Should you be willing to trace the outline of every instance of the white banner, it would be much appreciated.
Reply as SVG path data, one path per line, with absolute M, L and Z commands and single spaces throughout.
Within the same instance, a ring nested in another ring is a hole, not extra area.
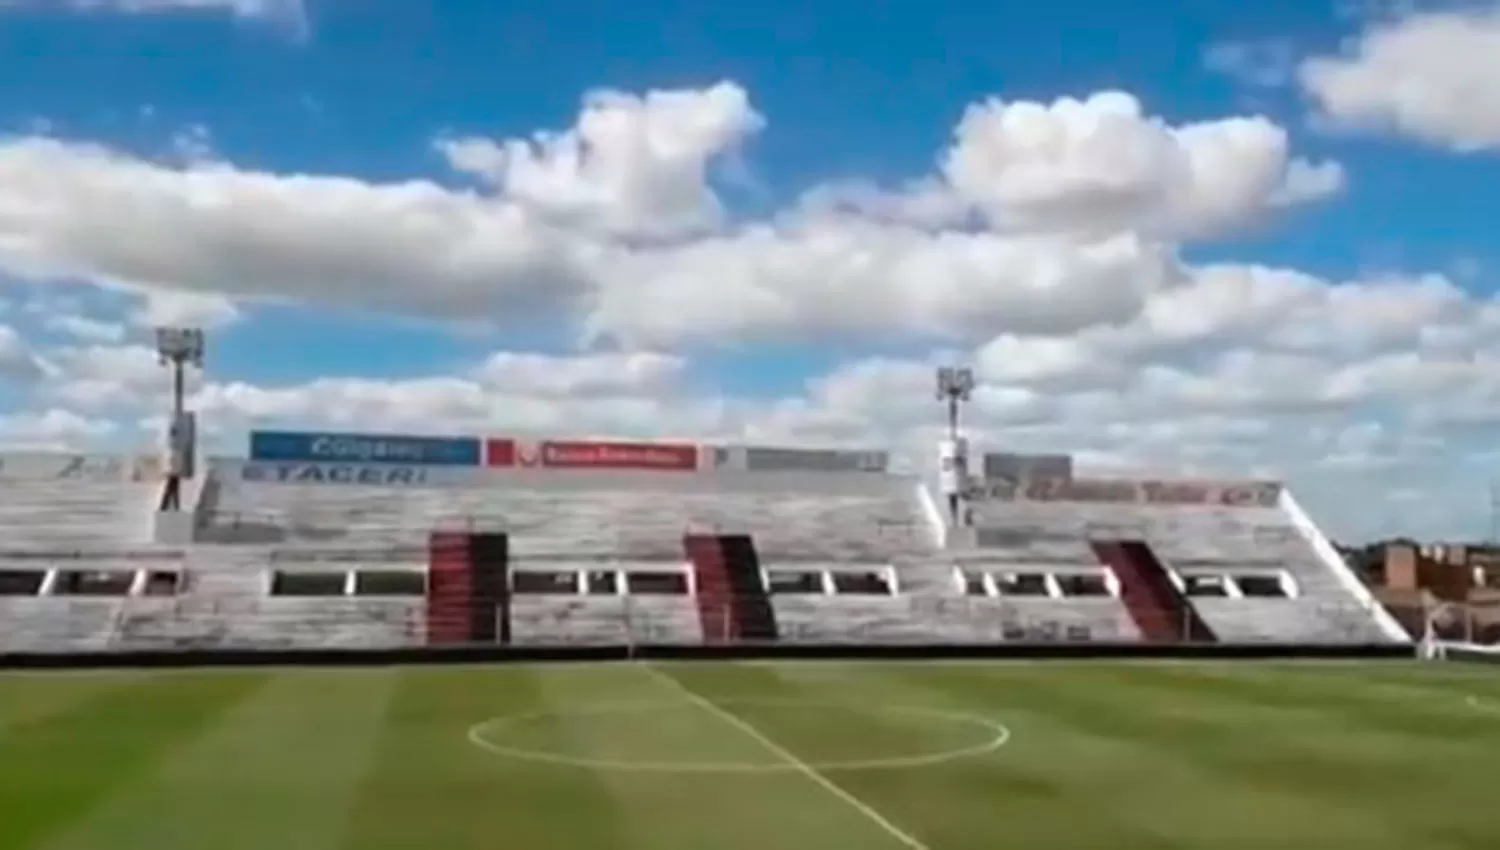
M 969 498 L 976 501 L 1009 501 L 1184 505 L 1219 505 L 1233 507 L 1276 507 L 1282 486 L 1274 482 L 1240 481 L 1149 480 L 1040 478 L 1022 482 L 1000 480 L 985 482 L 969 492 Z
M 131 456 L 127 455 L 77 454 L 37 452 L 0 453 L 0 480 L 23 481 L 84 481 L 101 483 L 122 482 L 148 482 L 161 480 L 164 472 L 161 457 L 154 455 Z

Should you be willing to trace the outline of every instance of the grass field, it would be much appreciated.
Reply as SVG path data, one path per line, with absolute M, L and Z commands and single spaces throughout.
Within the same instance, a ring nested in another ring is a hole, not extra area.
M 0 674 L 0 850 L 291 850 L 629 848 L 636 850 L 924 850 L 971 848 L 1403 848 L 1500 848 L 1500 669 L 1452 664 L 1013 664 L 689 664 L 321 670 Z

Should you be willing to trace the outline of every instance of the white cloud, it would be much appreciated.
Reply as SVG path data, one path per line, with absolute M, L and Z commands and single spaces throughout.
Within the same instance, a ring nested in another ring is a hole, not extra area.
M 1464 293 L 1439 276 L 1334 283 L 1278 268 L 1213 266 L 1146 297 L 1144 307 L 1124 323 L 1046 334 L 1011 333 L 974 341 L 968 349 L 911 358 L 858 354 L 781 396 L 755 399 L 728 387 L 700 387 L 688 356 L 664 353 L 553 353 L 499 350 L 456 369 L 397 379 L 361 375 L 325 376 L 276 385 L 250 382 L 218 369 L 191 387 L 192 402 L 217 450 L 240 451 L 245 429 L 258 425 L 431 433 L 660 436 L 889 445 L 916 464 L 927 462 L 943 418 L 931 392 L 937 363 L 972 362 L 980 381 L 964 418 L 982 448 L 1071 451 L 1091 466 L 1208 475 L 1287 475 L 1307 496 L 1314 513 L 1342 534 L 1383 534 L 1382 493 L 1422 489 L 1455 507 L 1447 514 L 1397 513 L 1405 529 L 1461 531 L 1479 518 L 1453 500 L 1471 486 L 1500 410 L 1500 343 L 1495 343 L 1496 303 Z M 99 345 L 42 350 L 48 380 L 33 383 L 35 415 L 19 422 L 77 423 L 52 411 L 67 411 L 80 422 L 154 423 L 166 396 L 167 376 L 144 345 Z M 13 348 L 30 353 L 34 348 L 16 334 Z M 104 439 L 135 432 L 119 424 Z
M 106 321 L 78 315 L 64 314 L 54 314 L 47 317 L 44 323 L 48 329 L 70 336 L 79 340 L 100 343 L 117 343 L 124 338 L 126 331 L 125 326 L 117 322 Z
M 1170 239 L 1208 235 L 1247 224 L 1281 201 L 1318 198 L 1342 188 L 1342 172 L 1335 163 L 1315 164 L 1289 158 L 1287 132 L 1266 118 L 1237 118 L 1172 127 L 1160 119 L 1146 117 L 1137 99 L 1122 92 L 1105 92 L 1083 100 L 1064 98 L 1049 104 L 991 99 L 970 107 L 957 128 L 955 144 L 943 160 L 943 172 L 957 193 L 1000 225 L 1051 229 L 1094 228 L 1106 233 L 1138 228 Z
M 574 128 L 560 133 L 539 133 L 530 139 L 509 139 L 498 142 L 473 137 L 440 139 L 436 145 L 453 169 L 474 176 L 546 218 L 570 226 L 627 236 L 668 237 L 712 228 L 720 223 L 724 212 L 708 181 L 710 165 L 729 154 L 764 125 L 764 119 L 751 107 L 748 95 L 739 85 L 723 82 L 702 90 L 652 91 L 640 96 L 607 89 L 589 94 Z
M 137 326 L 152 328 L 168 327 L 220 328 L 241 319 L 241 313 L 231 300 L 221 295 L 175 291 L 147 290 L 140 293 L 140 305 L 130 313 L 130 321 Z
M 109 437 L 118 429 L 115 424 L 106 420 L 91 419 L 61 408 L 53 408 L 37 413 L 24 413 L 0 416 L 0 446 L 12 450 L 76 450 L 97 446 L 99 441 Z
M 1238 42 L 1225 42 L 1212 45 L 1204 51 L 1203 62 L 1209 70 L 1226 75 L 1246 85 L 1258 88 L 1279 88 L 1294 82 L 1298 56 L 1295 44 L 1286 38 Z
M 1045 234 L 1010 237 L 992 233 L 932 232 L 907 226 L 878 224 L 853 217 L 759 226 L 666 249 L 620 250 L 598 270 L 604 284 L 591 316 L 592 330 L 638 345 L 658 346 L 676 341 L 802 336 L 811 333 L 873 337 L 898 332 L 933 338 L 967 338 L 1008 328 L 1034 332 L 1068 332 L 1095 324 L 1129 320 L 1142 306 L 1146 293 L 1173 283 L 1178 269 L 1172 251 L 1129 234 L 1095 240 Z
M 514 204 L 496 203 L 420 181 L 379 185 L 345 177 L 272 175 L 218 164 L 171 168 L 100 147 L 24 137 L 0 145 L 0 268 L 37 280 L 73 276 L 142 289 L 185 292 L 195 295 L 308 301 L 439 314 L 500 317 L 508 313 L 534 313 L 543 306 L 569 300 L 583 291 L 585 248 L 576 239 L 539 222 Z
M 174 133 L 169 142 L 172 153 L 182 161 L 190 164 L 197 163 L 209 163 L 218 158 L 214 145 L 212 133 L 206 126 L 199 124 L 192 124 Z
M 1295 157 L 1284 130 L 1262 117 L 1171 124 L 1120 93 L 1041 103 L 989 100 L 972 106 L 932 171 L 889 186 L 856 178 L 809 187 L 791 206 L 751 221 L 728 215 L 712 176 L 765 122 L 735 85 L 700 90 L 590 96 L 574 127 L 520 141 L 448 137 L 439 149 L 475 186 L 254 171 L 224 161 L 168 164 L 85 144 L 29 136 L 0 141 L 0 271 L 60 294 L 40 311 L 50 325 L 82 327 L 67 317 L 109 317 L 65 281 L 81 279 L 126 293 L 124 321 L 135 325 L 255 322 L 255 302 L 327 305 L 468 322 L 509 321 L 528 330 L 561 326 L 622 346 L 577 352 L 500 350 L 453 367 L 396 379 L 372 374 L 314 375 L 273 385 L 218 366 L 191 390 L 206 432 L 223 448 L 240 449 L 244 430 L 256 424 L 424 432 L 662 435 L 888 444 L 924 463 L 942 419 L 931 392 L 934 364 L 972 362 L 981 378 L 967 415 L 976 440 L 992 448 L 1073 451 L 1090 464 L 1209 474 L 1287 474 L 1337 531 L 1374 531 L 1368 505 L 1403 492 L 1401 518 L 1443 529 L 1474 521 L 1463 506 L 1430 515 L 1409 510 L 1414 487 L 1448 503 L 1472 484 L 1485 429 L 1500 418 L 1500 305 L 1441 274 L 1371 275 L 1345 281 L 1243 262 L 1190 263 L 1184 242 L 1226 234 L 1342 188 L 1342 168 Z M 114 440 L 158 416 L 168 381 L 148 347 L 99 338 L 48 349 L 11 332 L 15 375 L 31 374 L 28 416 L 77 435 L 115 422 Z M 752 344 L 770 340 L 840 352 L 842 361 L 771 398 L 752 396 L 693 359 L 706 346 L 753 359 Z
M 728 221 L 711 175 L 766 123 L 737 84 L 721 83 L 702 89 L 588 95 L 573 128 L 516 141 L 450 137 L 437 143 L 451 167 L 479 178 L 480 188 L 459 190 L 420 180 L 383 184 L 332 175 L 282 175 L 197 159 L 174 167 L 106 148 L 38 136 L 0 141 L 0 270 L 39 281 L 71 277 L 179 297 L 300 302 L 399 312 L 467 322 L 574 321 L 585 334 L 655 349 L 688 341 L 730 342 L 813 332 L 959 339 L 1004 332 L 1062 331 L 1128 320 L 1148 294 L 1178 281 L 1177 241 L 1256 222 L 1278 208 L 1327 196 L 1343 185 L 1340 167 L 1291 157 L 1285 131 L 1263 118 L 1232 118 L 1173 127 L 1119 92 L 1049 104 L 987 100 L 969 109 L 937 174 L 920 175 L 896 192 L 855 181 L 813 187 L 793 207 L 759 221 Z
M 33 349 L 13 327 L 0 325 L 0 377 L 22 382 L 34 380 L 44 374 L 44 367 Z
M 67 346 L 46 352 L 46 368 L 50 375 L 40 394 L 77 409 L 91 411 L 165 404 L 170 386 L 169 373 L 159 361 L 154 349 L 144 344 Z M 196 375 L 191 375 L 189 381 L 197 380 Z
M 1399 133 L 1432 145 L 1467 152 L 1500 147 L 1500 75 L 1495 74 L 1496 56 L 1500 51 L 1500 8 L 1491 6 L 1435 12 L 1420 12 L 1375 24 L 1347 45 L 1340 55 L 1307 58 L 1298 71 L 1302 86 L 1328 120 L 1338 125 Z
M 483 386 L 497 390 L 561 396 L 586 394 L 632 393 L 673 387 L 683 378 L 687 365 L 681 357 L 647 353 L 582 355 L 568 357 L 533 353 L 497 352 L 488 358 L 478 369 L 475 376 Z
M 188 12 L 216 12 L 227 13 L 241 19 L 257 19 L 302 26 L 307 18 L 304 0 L 0 0 L 0 7 L 64 8 L 84 12 L 106 12 L 124 14 L 158 14 Z

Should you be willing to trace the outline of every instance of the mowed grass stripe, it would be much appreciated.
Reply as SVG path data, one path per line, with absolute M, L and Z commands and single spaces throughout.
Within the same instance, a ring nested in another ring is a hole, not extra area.
M 557 716 L 559 737 L 541 744 L 565 756 L 642 764 L 779 766 L 780 760 L 755 741 L 726 727 L 722 720 L 707 713 L 654 679 L 642 664 L 551 669 L 540 685 Z M 605 778 L 625 782 L 625 793 L 633 793 L 645 779 L 633 771 Z M 660 776 L 669 771 L 650 771 Z
M 0 697 L 15 693 L 24 710 L 0 703 L 0 788 L 0 850 L 174 847 L 403 848 L 586 847 L 638 850 L 837 850 L 901 845 L 796 771 L 751 775 L 655 775 L 524 763 L 483 752 L 464 739 L 469 725 L 498 714 L 536 713 L 510 741 L 576 755 L 778 764 L 766 747 L 638 666 L 172 673 L 0 680 Z M 995 717 L 1014 731 L 1012 742 L 992 755 L 910 770 L 829 772 L 829 779 L 935 850 L 1005 847 L 1216 848 L 1463 850 L 1500 847 L 1500 819 L 1493 818 L 1491 766 L 1500 754 L 1500 718 L 1469 709 L 1460 698 L 1474 689 L 1463 679 L 1432 674 L 1438 665 L 1050 665 L 680 664 L 656 666 L 806 761 L 894 755 L 954 745 L 960 733 L 880 712 L 886 706 L 929 707 Z M 588 708 L 622 704 L 650 710 L 589 718 Z M 17 730 L 39 730 L 43 738 L 16 739 Z
M 1112 670 L 1110 687 L 1124 692 L 1143 689 L 1162 693 L 1170 702 L 1196 707 L 1196 717 L 1174 716 L 1180 729 L 1194 737 L 1193 755 L 1200 761 L 1229 767 L 1237 777 L 1364 811 L 1399 832 L 1459 846 L 1486 846 L 1497 838 L 1492 814 L 1465 804 L 1475 782 L 1487 775 L 1500 748 L 1500 727 L 1455 700 L 1438 703 L 1446 710 L 1436 712 L 1426 694 L 1395 691 L 1389 686 L 1345 678 L 1323 681 L 1304 676 L 1271 676 L 1251 668 L 1206 667 L 1143 671 L 1127 678 Z M 1245 735 L 1218 734 L 1226 726 L 1243 726 L 1247 718 L 1255 723 L 1255 730 Z M 1244 738 L 1264 737 L 1263 746 L 1244 747 Z M 1296 754 L 1295 769 L 1289 769 L 1287 754 Z M 1281 708 L 1295 705 L 1294 714 Z
M 652 679 L 641 665 L 617 665 L 587 668 L 553 669 L 542 684 L 548 700 L 558 713 L 557 737 L 547 743 L 569 756 L 655 764 L 715 764 L 776 765 L 776 759 L 757 744 Z M 726 850 L 793 847 L 781 816 L 797 817 L 801 802 L 789 799 L 780 782 L 762 777 L 659 771 L 598 770 L 594 774 L 616 805 L 616 832 L 605 846 L 641 850 L 696 850 L 709 847 Z M 818 832 L 816 811 L 808 829 Z M 553 767 L 565 771 L 579 768 Z
M 164 674 L 135 678 L 101 690 L 63 709 L 8 726 L 0 732 L 0 850 L 30 848 L 85 816 L 112 795 L 129 786 L 171 752 L 215 725 L 231 710 L 266 684 L 266 675 L 210 676 Z
M 791 712 L 796 709 L 754 704 L 755 699 L 778 699 L 783 706 L 819 702 L 819 696 L 795 688 L 773 691 L 756 685 L 754 667 L 725 666 L 730 681 L 702 680 L 703 665 L 663 663 L 637 673 L 674 707 L 672 714 L 684 713 L 708 724 L 714 750 L 749 747 L 749 762 L 775 768 L 768 772 L 699 776 L 663 776 L 652 793 L 658 821 L 641 821 L 640 834 L 655 831 L 656 842 L 638 840 L 634 846 L 694 850 L 705 847 L 728 850 L 878 850 L 884 848 L 902 849 L 911 846 L 859 808 L 829 789 L 757 737 L 694 699 L 690 693 L 748 724 L 777 747 L 807 762 L 817 760 L 777 737 L 775 730 L 761 724 L 767 711 Z M 688 805 L 664 807 L 675 792 Z M 841 718 L 824 716 L 825 729 L 836 725 Z M 893 824 L 904 833 L 904 824 Z
M 1227 846 L 1297 848 L 1354 847 L 1384 837 L 1382 826 L 1353 811 L 1342 810 L 1295 793 L 1249 784 L 1185 757 L 1171 741 L 1179 720 L 1166 713 L 1171 704 L 1140 693 L 1116 693 L 1097 668 L 1077 667 L 1054 669 L 1005 667 L 961 671 L 890 669 L 910 688 L 938 690 L 955 703 L 1002 716 L 1012 727 L 1016 741 L 991 763 L 990 772 L 1009 772 L 1015 781 L 1034 783 L 1055 791 L 1055 805 L 1020 807 L 1002 798 L 995 808 L 1029 845 L 1045 847 L 1104 846 L 1121 849 L 1175 847 L 1195 848 Z M 983 776 L 966 783 L 965 788 L 984 788 Z M 967 806 L 983 805 L 979 799 L 970 798 Z M 1232 738 L 1237 727 L 1222 732 Z
M 1480 678 L 1447 674 L 1457 665 L 1408 664 L 1370 665 L 1366 668 L 1345 671 L 1338 677 L 1316 677 L 1308 670 L 1286 671 L 1279 679 L 1294 682 L 1301 686 L 1324 686 L 1336 689 L 1345 677 L 1358 684 L 1357 692 L 1363 695 L 1384 692 L 1398 700 L 1410 703 L 1411 710 L 1449 717 L 1462 724 L 1474 720 L 1468 700 L 1471 696 L 1500 703 L 1500 668 Z M 1440 728 L 1447 729 L 1447 724 L 1437 723 Z
M 551 674 L 547 668 L 498 667 L 494 668 L 410 668 L 400 672 L 383 718 L 375 749 L 357 793 L 342 846 L 351 850 L 410 850 L 416 848 L 475 850 L 509 847 L 543 850 L 554 848 L 613 848 L 620 829 L 616 801 L 599 779 L 587 771 L 554 768 L 498 758 L 473 746 L 465 736 L 469 726 L 486 718 L 517 713 L 544 712 L 529 728 L 545 739 L 558 737 L 541 682 Z
M 1089 679 L 1068 677 L 1040 683 L 1045 688 L 1016 689 L 1014 679 L 991 672 L 988 678 L 1003 678 L 1011 702 L 1068 724 L 1071 738 L 1112 738 L 1137 753 L 1125 761 L 1139 767 L 1153 764 L 1151 776 L 1122 789 L 1124 797 L 1147 805 L 1155 797 L 1156 823 L 1171 823 L 1178 834 L 1191 838 L 1205 825 L 1182 815 L 1214 811 L 1229 818 L 1209 827 L 1231 834 L 1252 836 L 1287 847 L 1492 847 L 1494 829 L 1449 807 L 1473 799 L 1473 787 L 1454 787 L 1442 812 L 1462 818 L 1435 825 L 1423 799 L 1414 799 L 1412 792 L 1422 773 L 1423 747 L 1415 746 L 1388 753 L 1387 761 L 1373 762 L 1363 751 L 1358 715 L 1351 713 L 1343 729 L 1317 721 L 1275 715 L 1245 699 L 1245 690 L 1226 689 L 1217 678 L 1203 677 L 1199 688 L 1163 687 L 1162 668 L 1140 669 L 1134 687 L 1123 684 L 1121 668 L 1101 668 Z M 1256 678 L 1265 674 L 1249 666 L 1244 673 Z M 1490 838 L 1475 839 L 1475 825 Z M 1287 681 L 1280 686 L 1291 692 L 1297 685 Z M 1191 675 L 1192 668 L 1180 668 L 1178 675 Z M 1183 791 L 1168 796 L 1176 783 Z
M 1500 827 L 1479 792 L 1500 756 L 1500 723 L 1466 705 L 1453 693 L 1401 686 L 1386 676 L 1320 679 L 1301 673 L 1271 677 L 1251 668 L 1232 676 L 1232 668 L 1203 668 L 1150 679 L 1153 686 L 1206 688 L 1250 713 L 1259 713 L 1286 701 L 1301 706 L 1300 722 L 1276 724 L 1272 732 L 1277 748 L 1300 755 L 1295 770 L 1288 771 L 1273 753 L 1236 762 L 1240 774 L 1256 775 L 1311 796 L 1377 809 L 1374 815 L 1398 831 L 1455 847 L 1493 847 L 1500 843 Z
M 150 674 L 132 671 L 121 671 L 110 675 L 49 675 L 29 673 L 0 673 L 0 736 L 5 736 L 7 728 L 40 720 L 48 716 L 69 710 L 75 705 L 95 698 L 112 689 L 126 686 Z
M 1231 665 L 1162 667 L 1129 671 L 1118 669 L 1100 671 L 1109 683 L 1125 688 L 1146 687 L 1156 691 L 1181 691 L 1193 699 L 1208 692 L 1218 701 L 1240 712 L 1257 710 L 1294 716 L 1312 725 L 1331 720 L 1341 722 L 1356 712 L 1362 727 L 1404 738 L 1416 737 L 1433 746 L 1456 742 L 1467 747 L 1474 739 L 1496 733 L 1496 726 L 1463 702 L 1461 690 L 1435 689 L 1381 676 L 1318 675 L 1314 670 L 1271 669 Z M 1292 718 L 1270 717 L 1273 722 Z
M 986 743 L 996 734 L 980 725 L 903 712 L 899 709 L 922 709 L 982 716 L 986 713 L 885 682 L 875 666 L 797 665 L 725 665 L 703 664 L 670 668 L 681 681 L 729 709 L 810 764 L 887 759 L 946 752 Z M 1017 827 L 995 822 L 996 805 L 1013 804 L 1029 813 L 1056 796 L 1056 789 L 1025 779 L 1012 782 L 1013 776 L 986 772 L 989 766 L 1004 762 L 1004 748 L 991 754 L 920 767 L 824 771 L 828 779 L 926 846 L 948 850 L 1008 846 Z
M 157 850 L 161 848 L 213 848 L 217 850 L 322 850 L 338 844 L 351 798 L 384 711 L 394 674 L 382 670 L 282 671 L 241 701 L 193 740 L 185 741 L 86 815 L 37 850 L 87 850 L 106 846 L 116 850 Z M 160 686 L 174 686 L 168 678 Z
M 1180 846 L 1157 836 L 1150 827 L 1137 824 L 1132 810 L 1121 811 L 1107 803 L 1113 788 L 1107 779 L 1090 788 L 1078 783 L 1100 776 L 1089 768 L 1115 765 L 1115 758 L 1085 743 L 1073 741 L 1085 763 L 1080 773 L 1059 762 L 1052 745 L 1063 732 L 1059 727 L 1040 727 L 980 696 L 973 686 L 982 674 L 969 665 L 949 665 L 945 688 L 916 675 L 912 665 L 851 664 L 847 665 L 787 665 L 776 669 L 782 678 L 796 681 L 811 691 L 867 709 L 879 722 L 890 723 L 877 713 L 882 706 L 922 706 L 990 718 L 1006 724 L 1013 736 L 1007 745 L 993 753 L 911 770 L 837 774 L 845 788 L 920 833 L 935 849 L 978 850 L 1002 846 L 1037 848 L 1167 848 Z M 893 724 L 889 736 L 917 734 L 916 730 Z
M 689 699 L 640 665 L 548 668 L 539 685 L 557 721 L 537 731 L 522 726 L 496 738 L 508 745 L 550 750 L 567 757 L 653 765 L 723 765 L 765 769 L 765 773 L 598 769 L 558 765 L 537 768 L 556 773 L 582 773 L 596 778 L 615 802 L 614 833 L 597 838 L 587 846 L 647 850 L 756 850 L 881 847 L 886 837 L 819 790 L 763 745 Z
M 1448 829 L 1433 831 L 1425 819 L 1409 817 L 1429 804 L 1418 790 L 1424 783 L 1443 783 L 1442 770 L 1431 770 L 1422 735 L 1434 725 L 1400 719 L 1389 701 L 1358 697 L 1358 683 L 1345 684 L 1336 696 L 1319 688 L 1314 694 L 1302 693 L 1294 681 L 1259 680 L 1255 671 L 1247 670 L 1248 678 L 1228 689 L 1220 677 L 1197 677 L 1197 687 L 1183 688 L 1184 679 L 1160 676 L 1142 677 L 1133 689 L 1111 674 L 1106 684 L 1122 694 L 1138 693 L 1163 705 L 1193 704 L 1207 708 L 1194 718 L 1175 711 L 1170 735 L 1148 736 L 1138 729 L 1137 740 L 1152 740 L 1165 747 L 1174 745 L 1182 758 L 1226 781 L 1317 803 L 1327 814 L 1382 826 L 1383 842 L 1397 841 L 1406 846 L 1469 846 Z M 1272 711 L 1278 696 L 1302 709 L 1296 717 Z M 1332 710 L 1308 711 L 1321 701 Z

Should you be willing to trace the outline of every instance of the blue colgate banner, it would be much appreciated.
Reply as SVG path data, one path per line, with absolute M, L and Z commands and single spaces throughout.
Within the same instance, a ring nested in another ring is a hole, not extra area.
M 258 461 L 328 462 L 375 464 L 448 466 L 481 466 L 482 448 L 479 438 L 442 438 L 388 435 L 255 431 L 250 434 L 249 458 Z

